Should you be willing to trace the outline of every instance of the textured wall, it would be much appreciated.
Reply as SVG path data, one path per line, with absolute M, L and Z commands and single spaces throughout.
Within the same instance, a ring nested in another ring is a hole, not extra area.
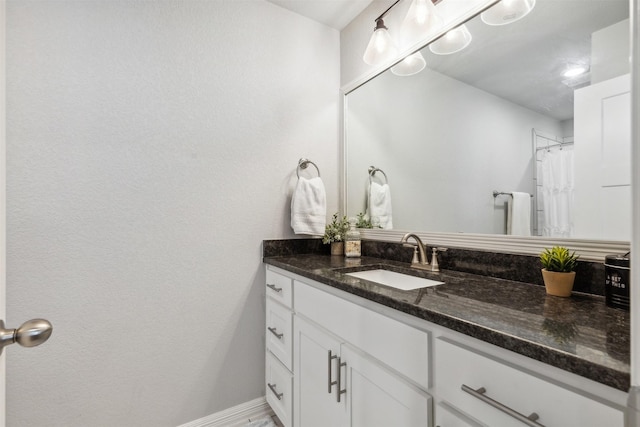
M 10 0 L 7 7 L 8 244 L 8 324 L 17 324 L 32 317 L 47 317 L 54 325 L 54 334 L 47 344 L 31 350 L 12 348 L 7 357 L 8 427 L 36 426 L 176 426 L 263 395 L 263 279 L 261 239 L 293 236 L 288 223 L 289 194 L 299 156 L 309 157 L 319 165 L 328 190 L 329 210 L 337 210 L 339 46 L 338 32 L 261 0 L 219 1 Z

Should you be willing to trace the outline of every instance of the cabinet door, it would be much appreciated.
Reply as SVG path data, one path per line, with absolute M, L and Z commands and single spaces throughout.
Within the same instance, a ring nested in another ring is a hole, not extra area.
M 339 386 L 347 391 L 342 395 L 348 402 L 349 425 L 356 427 L 421 426 L 427 427 L 431 425 L 432 404 L 430 396 L 409 383 L 370 358 L 354 350 L 347 345 L 343 345 L 341 349 L 341 361 L 346 364 L 342 369 L 343 374 Z
M 300 427 L 342 427 L 347 425 L 346 399 L 342 398 L 340 402 L 337 401 L 337 381 L 340 343 L 334 336 L 296 315 L 294 319 L 294 425 Z
M 435 414 L 435 427 L 486 427 L 485 425 L 473 420 L 464 414 L 461 413 L 444 402 L 441 402 L 436 405 L 434 410 Z

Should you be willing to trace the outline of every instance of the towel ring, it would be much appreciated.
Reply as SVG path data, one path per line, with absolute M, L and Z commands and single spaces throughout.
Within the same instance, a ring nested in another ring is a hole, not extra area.
M 296 170 L 296 174 L 299 179 L 300 177 L 299 173 L 300 169 L 306 169 L 308 166 L 308 164 L 311 164 L 316 168 L 317 172 L 319 178 L 320 176 L 320 172 L 318 166 L 313 162 L 305 158 L 300 158 L 298 164 L 298 166 Z
M 369 179 L 370 183 L 372 182 L 372 178 L 375 174 L 377 172 L 381 172 L 385 179 L 385 183 L 388 184 L 388 179 L 384 171 L 374 166 L 370 166 L 368 169 L 369 175 Z
M 494 190 L 493 193 L 493 197 L 495 198 L 502 195 L 509 196 L 513 197 L 513 194 L 510 192 L 501 192 Z M 529 194 L 530 197 L 535 197 L 531 194 Z

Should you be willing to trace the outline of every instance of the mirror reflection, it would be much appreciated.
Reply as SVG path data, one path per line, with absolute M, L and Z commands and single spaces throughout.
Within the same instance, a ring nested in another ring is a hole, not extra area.
M 630 236 L 630 148 L 629 5 L 627 0 L 570 1 L 558 0 L 538 0 L 529 15 L 509 25 L 488 25 L 478 16 L 464 24 L 472 41 L 463 49 L 449 55 L 428 46 L 420 51 L 427 67 L 415 74 L 385 72 L 346 95 L 346 190 L 347 214 L 354 217 L 360 212 L 371 211 L 374 222 L 386 228 L 440 232 L 549 236 L 628 241 Z

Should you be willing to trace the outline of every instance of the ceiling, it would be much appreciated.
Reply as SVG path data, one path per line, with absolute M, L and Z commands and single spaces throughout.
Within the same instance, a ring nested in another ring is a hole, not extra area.
M 486 25 L 477 17 L 466 24 L 474 37 L 469 47 L 453 55 L 440 56 L 432 54 L 427 48 L 422 50 L 428 67 L 432 69 L 528 108 L 559 120 L 565 120 L 573 117 L 573 90 L 581 86 L 568 86 L 561 74 L 570 63 L 589 63 L 591 51 L 591 33 L 629 17 L 629 0 L 537 0 L 536 7 L 529 15 L 513 24 L 495 27 Z M 341 31 L 374 0 L 267 0 L 272 3 Z M 589 84 L 588 73 L 580 83 Z
M 342 30 L 348 24 L 370 4 L 373 0 L 266 0 L 272 3 L 338 30 Z
M 583 81 L 563 82 L 568 79 L 562 75 L 570 64 L 591 64 L 591 36 L 593 32 L 617 23 L 629 17 L 629 0 L 538 0 L 532 12 L 521 20 L 505 26 L 488 26 L 477 17 L 468 22 L 467 26 L 473 37 L 470 46 L 455 54 L 442 56 L 433 54 L 426 47 L 422 52 L 429 68 L 530 109 L 559 120 L 573 119 L 573 91 L 583 85 L 589 85 L 589 75 L 584 76 Z

